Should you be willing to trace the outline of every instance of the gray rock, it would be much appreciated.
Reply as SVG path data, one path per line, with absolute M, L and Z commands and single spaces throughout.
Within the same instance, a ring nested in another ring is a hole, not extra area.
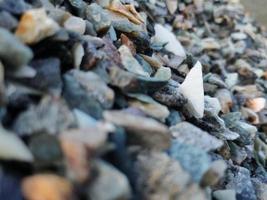
M 2 61 L 7 70 L 13 69 L 17 69 L 23 66 L 28 64 L 28 62 L 32 59 L 33 55 L 33 54 L 30 48 L 21 43 L 18 39 L 9 32 L 6 30 L 2 28 L 0 28 L 0 58 Z
M 177 141 L 173 141 L 169 153 L 171 157 L 179 161 L 184 170 L 191 174 L 192 179 L 196 182 L 199 182 L 204 174 L 209 168 L 211 163 L 211 161 L 207 153 L 204 151 L 194 146 L 186 144 L 181 143 Z
M 42 99 L 39 105 L 30 107 L 29 109 L 21 113 L 16 120 L 14 124 L 13 128 L 18 134 L 23 135 L 25 134 L 28 135 L 36 133 L 46 133 L 55 134 L 60 132 L 65 129 L 66 129 L 74 124 L 74 117 L 68 108 L 64 101 L 60 100 L 52 99 L 50 97 L 46 97 Z
M 100 104 L 93 95 L 88 93 L 86 90 L 79 82 L 71 73 L 66 73 L 68 74 L 65 74 L 63 80 L 64 78 L 63 96 L 69 105 L 72 109 L 78 109 L 90 115 L 96 119 L 98 119 L 102 118 L 102 115 L 103 109 Z
M 236 200 L 236 194 L 235 190 L 217 190 L 213 192 L 213 197 L 217 200 Z
M 97 177 L 92 183 L 88 189 L 87 194 L 88 198 L 92 199 L 103 200 L 112 200 L 125 199 L 129 199 L 131 196 L 131 189 L 128 180 L 124 174 L 123 174 L 111 165 L 103 161 L 97 160 L 96 165 L 98 171 L 98 175 Z
M 107 109 L 112 107 L 114 102 L 115 95 L 113 90 L 107 86 L 103 79 L 95 73 L 93 72 L 86 72 L 75 70 L 74 70 L 70 72 L 80 84 L 87 92 L 87 93 L 91 95 L 96 98 L 103 108 Z
M 227 185 L 226 186 L 227 189 L 234 189 L 236 192 L 236 199 L 239 200 L 255 200 L 257 199 L 253 185 L 251 181 L 250 175 L 250 171 L 248 169 L 241 167 L 235 166 L 237 167 L 233 167 L 232 170 L 233 175 L 228 175 L 229 181 Z
M 170 129 L 175 139 L 181 143 L 192 145 L 205 151 L 208 151 L 217 149 L 223 145 L 222 141 L 218 139 L 197 127 L 187 122 L 182 122 L 170 128 Z
M 1 11 L 0 14 L 0 27 L 10 30 L 10 31 L 17 27 L 18 23 L 17 19 L 14 17 L 9 13 L 5 11 Z
M 169 148 L 170 144 L 170 136 L 171 138 L 169 131 L 166 126 L 156 121 L 156 120 L 140 116 L 127 113 L 128 112 L 118 111 L 105 111 L 104 114 L 104 118 L 108 121 L 114 124 L 122 127 L 125 128 L 128 134 L 129 139 L 131 143 L 140 145 L 145 148 L 154 149 L 158 149 L 160 150 Z
M 177 161 L 173 160 L 164 153 L 156 152 L 151 152 L 149 153 L 143 153 L 138 155 L 136 163 L 136 170 L 139 174 L 137 180 L 137 189 L 141 194 L 143 199 L 155 200 L 158 199 L 169 199 L 173 198 L 178 199 L 179 195 L 182 191 L 187 190 L 187 186 L 190 182 L 190 178 L 189 174 L 185 172 Z
M 111 20 L 107 11 L 101 7 L 98 4 L 94 3 L 93 3 L 88 6 L 87 5 L 86 12 L 86 18 L 90 21 L 91 21 L 94 26 L 95 30 L 98 32 L 100 32 L 108 29 L 111 24 Z

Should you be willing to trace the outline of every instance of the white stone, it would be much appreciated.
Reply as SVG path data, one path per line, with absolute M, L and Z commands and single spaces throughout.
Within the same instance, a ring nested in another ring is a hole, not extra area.
M 183 83 L 181 84 L 180 89 L 183 95 L 187 98 L 188 102 L 186 106 L 188 110 L 194 117 L 198 118 L 202 118 L 204 113 L 204 92 L 203 85 L 202 70 L 202 66 L 200 62 L 198 61 L 190 71 L 187 75 Z

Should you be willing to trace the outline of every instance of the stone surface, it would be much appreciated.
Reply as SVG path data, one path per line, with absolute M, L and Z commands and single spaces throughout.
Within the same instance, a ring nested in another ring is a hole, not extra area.
M 42 40 L 56 33 L 59 29 L 59 28 L 58 24 L 46 15 L 46 11 L 43 9 L 34 9 L 26 12 L 25 12 L 20 21 L 18 27 L 16 31 L 16 36 L 23 42 L 27 44 L 33 44 Z

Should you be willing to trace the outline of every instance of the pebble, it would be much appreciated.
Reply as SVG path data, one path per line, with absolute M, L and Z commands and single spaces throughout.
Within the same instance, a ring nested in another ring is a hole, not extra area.
M 85 32 L 86 28 L 86 24 L 85 20 L 84 20 L 81 18 L 73 16 L 69 17 L 64 23 L 64 28 L 66 28 L 68 30 L 76 32 L 83 35 Z
M 41 9 L 35 9 L 29 10 L 23 14 L 23 15 L 16 30 L 16 31 L 15 35 L 24 43 L 29 44 L 33 44 L 38 42 L 48 37 L 53 35 L 59 30 L 59 26 L 57 23 L 47 16 L 46 12 L 44 9 L 40 8 Z
M 91 185 L 88 189 L 87 194 L 88 194 L 88 198 L 92 199 L 105 200 L 128 199 L 131 197 L 131 191 L 129 183 L 127 179 L 124 174 L 123 174 L 111 165 L 103 161 L 98 160 L 95 164 L 98 170 L 98 175 L 95 181 Z
M 174 138 L 181 143 L 188 144 L 199 148 L 203 150 L 208 152 L 208 151 L 217 149 L 223 145 L 223 142 L 219 140 L 213 136 L 208 134 L 207 132 L 203 131 L 197 127 L 187 122 L 181 122 L 174 126 L 170 127 L 170 129 Z
M 23 179 L 22 182 L 22 191 L 25 198 L 29 200 L 39 200 L 40 198 L 41 197 L 45 199 L 56 200 L 61 200 L 70 199 L 74 196 L 72 195 L 73 189 L 71 183 L 67 180 L 62 177 L 56 176 L 58 175 L 48 174 L 36 174 L 38 175 L 29 176 Z
M 156 24 L 154 28 L 155 30 L 155 34 L 154 39 L 153 37 L 154 42 L 166 44 L 166 45 L 164 48 L 168 51 L 182 58 L 183 59 L 185 59 L 186 56 L 185 51 L 181 44 L 180 43 L 176 38 L 175 35 L 166 28 L 159 24 Z
M 156 121 L 156 120 L 140 116 L 138 116 L 121 111 L 105 111 L 104 114 L 104 119 L 118 126 L 120 126 L 124 128 L 128 131 L 128 136 L 131 141 L 135 144 L 137 144 L 141 145 L 145 148 L 159 149 L 159 150 L 163 149 L 167 149 L 170 145 L 170 135 L 169 131 L 166 126 Z
M 0 28 L 0 58 L 2 61 L 5 67 L 6 68 L 10 70 L 18 69 L 23 66 L 27 65 L 29 61 L 33 58 L 33 53 L 30 48 L 24 45 L 13 35 L 8 31 L 2 28 Z M 6 50 L 8 47 L 9 51 L 7 52 Z

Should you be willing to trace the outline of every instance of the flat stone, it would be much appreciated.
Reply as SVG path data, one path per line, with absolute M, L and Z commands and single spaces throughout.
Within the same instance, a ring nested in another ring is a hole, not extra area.
M 197 127 L 187 122 L 181 122 L 174 126 L 170 127 L 172 134 L 175 138 L 175 139 L 181 143 L 188 144 L 199 148 L 203 150 L 208 152 L 209 151 L 217 149 L 223 145 L 222 141 L 218 139 Z
M 250 177 L 250 173 L 248 169 L 241 167 L 236 167 L 232 170 L 233 172 L 233 176 L 232 174 L 229 182 L 226 186 L 227 189 L 234 189 L 236 192 L 236 199 L 239 200 L 256 200 L 255 190 L 254 190 Z
M 107 85 L 100 76 L 93 72 L 85 72 L 76 70 L 72 70 L 71 73 L 85 90 L 94 97 L 96 98 L 103 108 L 110 108 L 113 106 L 115 95 L 113 90 L 109 87 Z
M 88 6 L 87 5 L 86 12 L 86 18 L 93 23 L 94 27 L 97 32 L 99 32 L 107 30 L 110 26 L 111 24 L 111 20 L 107 11 L 97 4 L 95 3 L 93 3 Z
M 119 50 L 123 66 L 130 72 L 143 76 L 149 77 L 149 74 L 146 72 L 145 72 L 143 68 L 133 56 L 130 50 L 127 46 L 123 45 L 117 50 Z
M 162 105 L 154 100 L 149 96 L 148 96 L 141 94 L 129 94 L 127 95 L 135 99 L 129 100 L 129 105 L 133 107 L 135 107 L 141 110 L 150 116 L 160 120 L 164 122 L 167 117 L 168 117 L 170 113 L 167 107 Z
M 164 47 L 167 51 L 171 52 L 177 56 L 181 57 L 181 58 L 185 59 L 186 55 L 184 49 L 178 40 L 177 40 L 175 35 L 170 31 L 166 28 L 159 24 L 156 24 L 154 28 L 155 30 L 155 35 L 153 39 L 155 42 L 160 43 L 166 43 L 166 46 Z

